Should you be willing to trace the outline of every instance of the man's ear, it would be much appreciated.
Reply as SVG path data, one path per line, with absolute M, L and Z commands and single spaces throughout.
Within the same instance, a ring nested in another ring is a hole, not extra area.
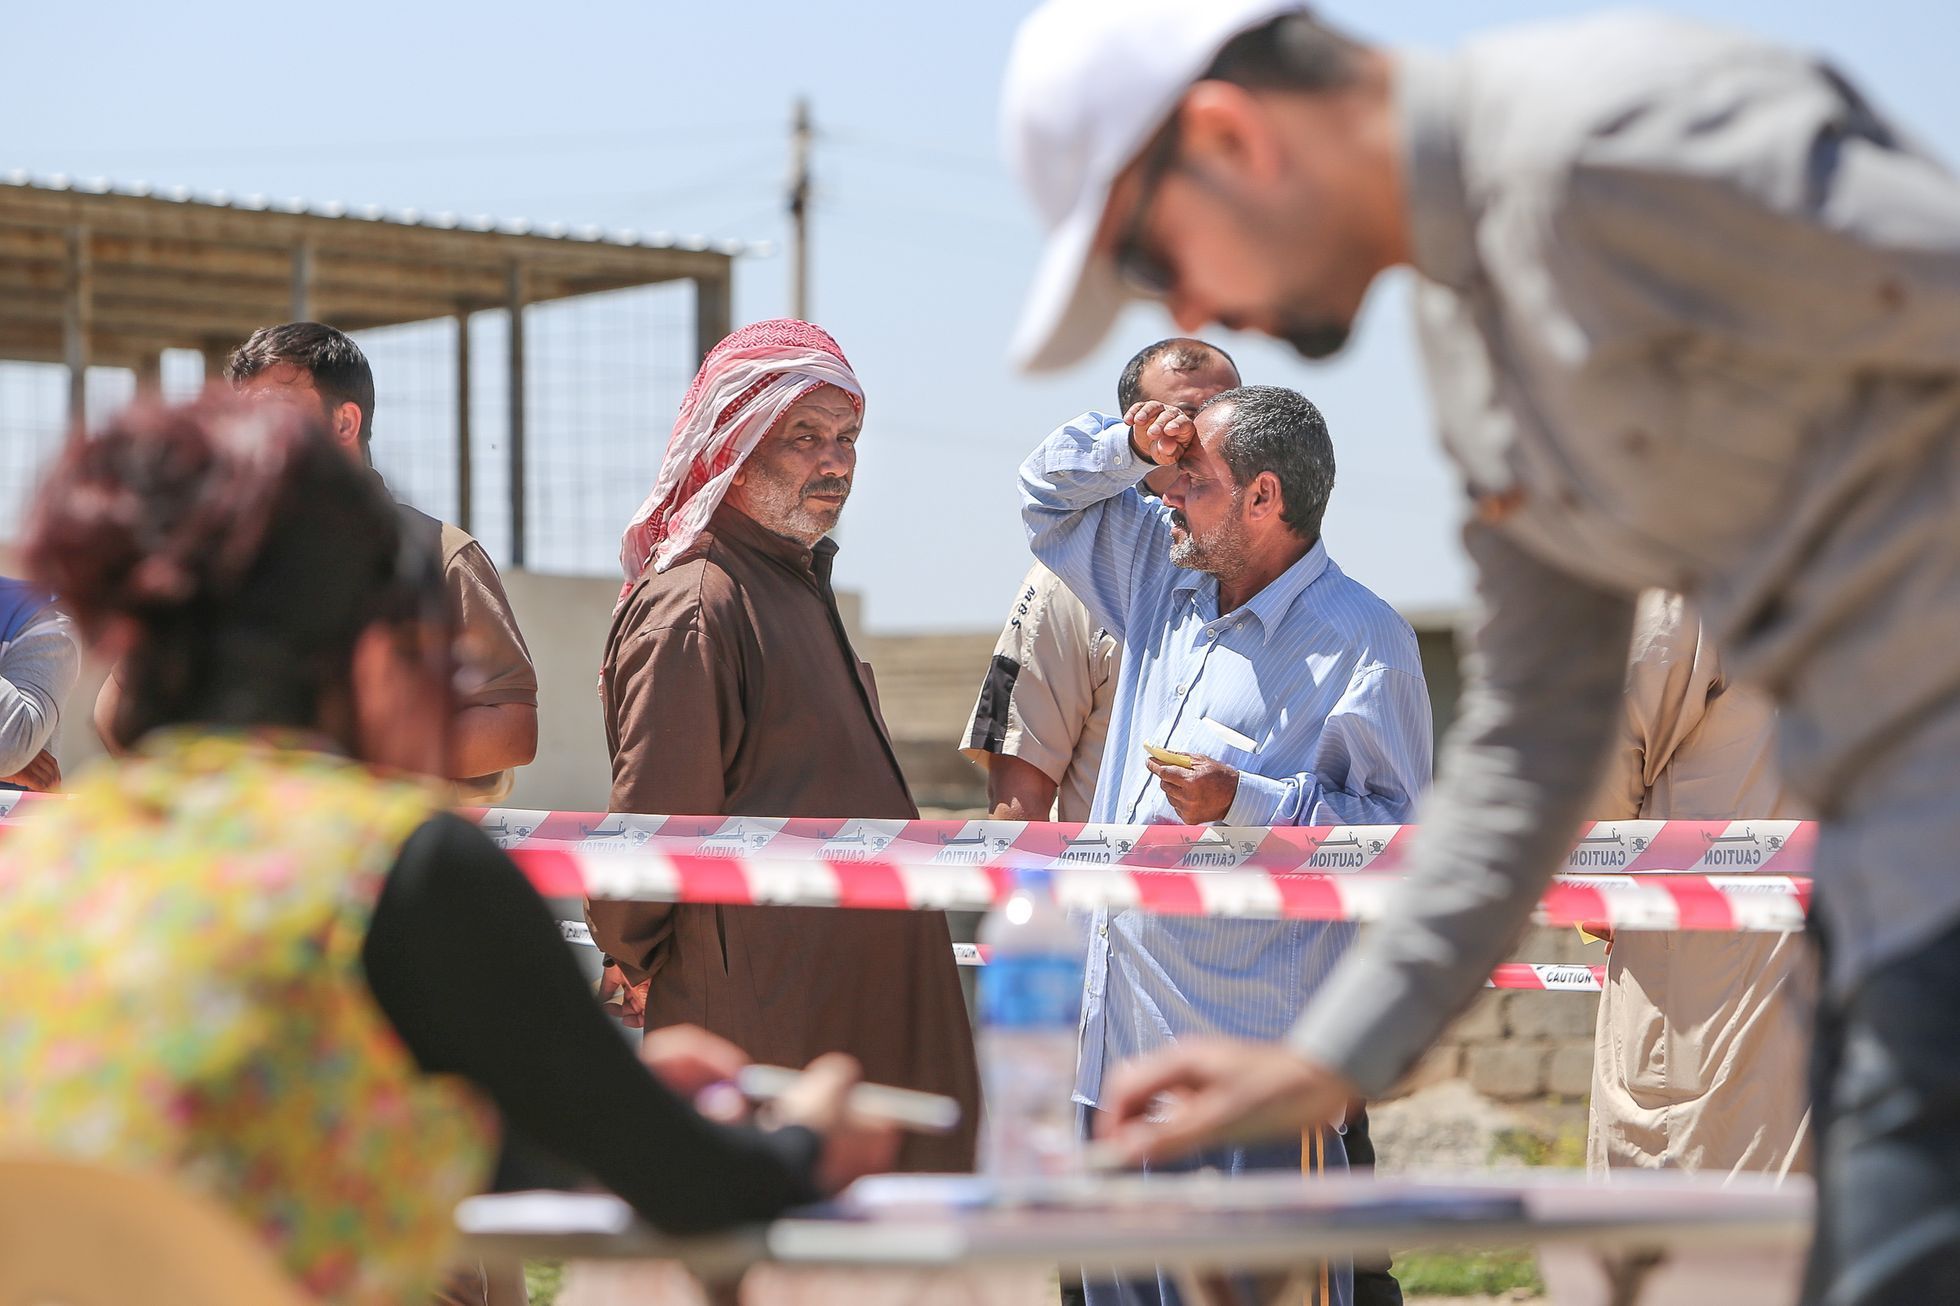
M 1284 168 L 1284 150 L 1269 101 L 1237 85 L 1220 81 L 1200 81 L 1187 92 L 1180 118 L 1181 156 L 1201 171 L 1208 162 L 1224 171 L 1242 173 L 1259 183 L 1270 183 Z
M 330 433 L 335 442 L 356 453 L 360 452 L 362 447 L 362 414 L 358 404 L 348 401 L 338 405 L 331 413 Z
M 1256 475 L 1244 492 L 1244 516 L 1250 522 L 1260 522 L 1269 518 L 1278 520 L 1284 509 L 1282 490 L 1276 474 L 1270 471 L 1262 471 Z

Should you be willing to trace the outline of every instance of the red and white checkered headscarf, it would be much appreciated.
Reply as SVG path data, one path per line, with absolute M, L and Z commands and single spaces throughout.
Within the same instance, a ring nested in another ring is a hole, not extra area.
M 725 338 L 709 352 L 683 400 L 656 484 L 623 533 L 620 561 L 629 586 L 650 566 L 662 572 L 693 543 L 718 507 L 741 464 L 798 400 L 821 385 L 830 384 L 846 392 L 862 414 L 863 392 L 837 342 L 821 328 L 796 319 L 775 319 L 748 325 Z

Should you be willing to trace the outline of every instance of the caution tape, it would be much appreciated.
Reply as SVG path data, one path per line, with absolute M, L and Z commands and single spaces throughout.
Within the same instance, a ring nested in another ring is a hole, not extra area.
M 1597 992 L 1602 991 L 1606 967 L 1579 964 L 1505 963 L 1496 967 L 1486 984 L 1490 989 L 1571 992 Z M 960 966 L 979 967 L 988 964 L 991 950 L 982 944 L 955 942 L 952 946 L 955 963 Z M 560 921 L 561 932 L 568 942 L 589 947 L 597 947 L 585 922 Z
M 1485 987 L 1514 990 L 1569 992 L 1602 992 L 1607 968 L 1602 965 L 1527 963 L 1503 963 L 1496 967 Z
M 876 862 L 916 866 L 1052 869 L 1087 865 L 1186 871 L 1348 872 L 1405 869 L 1416 826 L 1253 827 L 1097 824 L 978 820 L 905 820 L 651 816 L 498 808 L 477 811 L 482 829 L 505 849 L 550 848 L 593 853 L 642 850 L 712 858 Z M 1573 874 L 1636 874 L 1651 872 L 1808 875 L 1817 838 L 1814 823 L 1780 820 L 1599 822 L 1587 827 L 1560 869 Z
M 1485 987 L 1501 989 L 1570 992 L 1600 992 L 1603 986 L 1606 967 L 1578 964 L 1504 963 L 1496 967 Z M 981 944 L 955 942 L 952 947 L 955 964 L 967 967 L 986 966 L 992 950 Z M 597 946 L 585 921 L 559 921 L 559 927 L 567 943 L 589 947 Z
M 543 895 L 633 901 L 882 909 L 988 911 L 1008 900 L 1017 884 L 1016 868 L 786 858 L 679 855 L 653 850 L 593 853 L 559 848 L 518 847 L 509 854 Z M 1072 909 L 1138 910 L 1174 916 L 1367 922 L 1382 919 L 1405 877 L 1384 870 L 1345 874 L 1156 870 L 1109 866 L 1049 867 L 1044 877 L 1055 900 Z M 1797 876 L 1721 876 L 1651 872 L 1616 876 L 1559 876 L 1548 887 L 1533 916 L 1540 925 L 1603 923 L 1618 930 L 1792 932 L 1803 929 L 1811 881 Z
M 1090 824 L 998 821 L 639 816 L 499 808 L 476 811 L 482 829 L 511 854 L 542 894 L 624 900 L 859 908 L 987 911 L 1007 900 L 1018 870 L 1048 871 L 1054 897 L 1066 906 L 1223 918 L 1373 922 L 1383 917 L 1405 869 L 1415 826 L 1255 827 Z M 1804 928 L 1817 828 L 1808 821 L 1605 821 L 1587 827 L 1539 904 L 1533 919 L 1547 925 L 1602 923 L 1620 930 L 1794 932 Z M 0 794 L 0 818 L 59 796 Z

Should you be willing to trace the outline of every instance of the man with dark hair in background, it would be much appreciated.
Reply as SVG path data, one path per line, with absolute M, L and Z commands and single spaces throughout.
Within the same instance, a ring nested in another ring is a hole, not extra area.
M 469 662 L 478 679 L 459 697 L 450 743 L 453 775 L 464 801 L 490 802 L 509 792 L 512 770 L 535 757 L 538 732 L 536 674 L 497 570 L 478 542 L 463 530 L 400 503 L 404 517 L 442 564 Z M 372 468 L 371 443 L 376 388 L 368 361 L 354 340 L 337 329 L 312 321 L 260 328 L 229 357 L 224 376 L 244 395 L 294 403 L 323 415 L 332 438 L 356 463 Z M 117 681 L 111 676 L 97 705 L 96 724 L 106 743 L 116 740 Z
M 1121 420 L 1091 412 L 1053 432 L 1020 469 L 1023 511 L 1033 550 L 1124 644 L 1120 683 L 1092 820 L 1123 824 L 1331 825 L 1403 823 L 1430 777 L 1431 711 L 1413 630 L 1386 603 L 1343 573 L 1327 554 L 1320 527 L 1336 474 L 1331 441 L 1320 412 L 1302 396 L 1280 387 L 1248 386 L 1215 395 L 1194 419 L 1165 402 L 1140 402 Z M 1355 927 L 1345 922 L 1226 920 L 1096 911 L 1089 943 L 1077 1101 L 1096 1108 L 1107 1071 L 1185 1040 L 1233 1033 L 1279 1038 L 1291 1025 L 1352 941 Z M 1344 1168 L 1341 1132 L 1317 1126 L 1267 1146 L 1214 1150 L 1204 1161 L 1223 1170 Z M 1156 1282 L 1085 1282 L 1091 1302 L 1172 1302 L 1177 1294 L 1162 1274 Z M 1320 1304 L 1354 1302 L 1350 1266 L 1334 1265 Z M 1158 503 L 1134 492 L 1153 466 L 1176 472 Z
M 961 749 L 966 756 L 987 771 L 988 806 L 1009 819 L 1088 821 L 1103 755 L 1121 651 L 1114 635 L 1093 620 L 1080 600 L 1039 560 L 1028 571 L 996 647 Z M 1224 349 L 1200 340 L 1177 336 L 1148 345 L 1129 360 L 1118 381 L 1118 411 L 1126 412 L 1145 400 L 1165 403 L 1193 417 L 1212 396 L 1241 384 L 1236 366 Z M 1144 479 L 1150 493 L 1157 495 L 1176 476 L 1173 468 L 1158 468 Z

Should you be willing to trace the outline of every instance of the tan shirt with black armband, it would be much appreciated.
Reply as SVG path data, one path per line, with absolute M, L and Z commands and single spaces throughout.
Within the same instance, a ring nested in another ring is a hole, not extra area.
M 1036 562 L 1025 578 L 995 649 L 961 748 L 964 755 L 984 769 L 997 754 L 1026 761 L 1057 783 L 1056 818 L 1067 823 L 1088 821 L 1101 767 L 1120 661 L 1119 641 L 1091 617 L 1085 605 L 1045 566 Z

